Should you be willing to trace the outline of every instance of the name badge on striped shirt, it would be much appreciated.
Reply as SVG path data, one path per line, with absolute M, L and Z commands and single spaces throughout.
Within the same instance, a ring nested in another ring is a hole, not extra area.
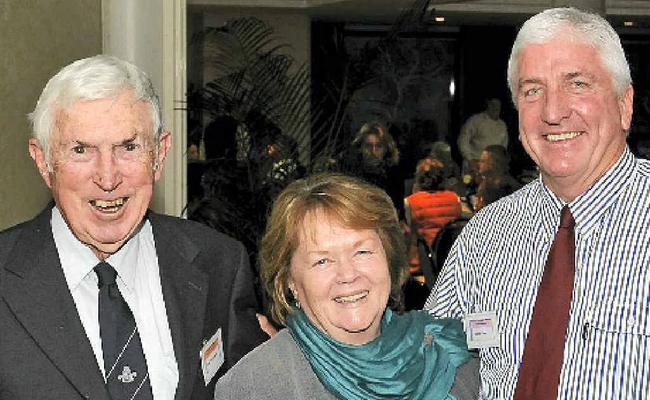
M 476 349 L 493 347 L 497 347 L 499 344 L 499 336 L 496 312 L 494 311 L 487 311 L 489 312 L 473 313 L 466 314 L 464 321 L 468 347 L 470 349 Z

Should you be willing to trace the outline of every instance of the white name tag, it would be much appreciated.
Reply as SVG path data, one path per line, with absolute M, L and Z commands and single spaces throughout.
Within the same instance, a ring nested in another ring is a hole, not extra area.
M 224 352 L 222 339 L 221 328 L 219 328 L 213 336 L 205 343 L 200 352 L 201 365 L 206 387 L 215 375 L 224 362 Z
M 494 311 L 487 311 L 489 312 L 475 313 L 471 313 L 466 315 L 464 320 L 468 346 L 469 349 L 474 349 L 496 347 L 499 345 L 499 336 L 496 312 Z

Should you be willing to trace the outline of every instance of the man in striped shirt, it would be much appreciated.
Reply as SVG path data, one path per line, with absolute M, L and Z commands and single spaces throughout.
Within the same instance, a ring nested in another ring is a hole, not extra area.
M 452 248 L 439 279 L 425 307 L 437 316 L 452 316 L 470 321 L 477 315 L 496 324 L 493 341 L 480 346 L 481 399 L 509 399 L 513 397 L 539 285 L 552 242 L 558 229 L 561 209 L 567 204 L 575 220 L 575 275 L 557 394 L 558 399 L 650 399 L 650 213 L 650 161 L 635 158 L 626 145 L 626 136 L 631 124 L 633 96 L 629 68 L 618 36 L 609 24 L 599 16 L 569 8 L 546 10 L 529 19 L 522 27 L 513 46 L 508 68 L 508 80 L 513 99 L 519 114 L 521 143 L 540 169 L 540 178 L 511 195 L 485 208 L 470 221 Z

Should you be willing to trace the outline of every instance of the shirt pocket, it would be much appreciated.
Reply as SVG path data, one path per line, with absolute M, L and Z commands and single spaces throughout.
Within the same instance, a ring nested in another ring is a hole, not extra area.
M 620 335 L 629 335 L 650 336 L 650 327 L 648 323 L 650 314 L 650 310 L 647 305 L 631 304 L 622 304 L 618 303 L 610 304 L 604 303 L 602 307 L 594 314 L 590 321 L 587 321 L 583 329 L 583 339 L 588 339 L 591 333 L 611 334 Z
M 598 377 L 599 384 L 595 390 L 602 391 L 602 398 L 611 398 L 630 399 L 647 398 L 650 393 L 650 368 L 645 367 L 649 363 L 648 352 L 650 345 L 650 328 L 648 324 L 649 311 L 647 307 L 636 304 L 611 304 L 604 303 L 599 311 L 587 322 L 583 325 L 580 339 L 582 343 L 580 353 L 581 362 L 575 365 L 581 370 L 581 377 Z

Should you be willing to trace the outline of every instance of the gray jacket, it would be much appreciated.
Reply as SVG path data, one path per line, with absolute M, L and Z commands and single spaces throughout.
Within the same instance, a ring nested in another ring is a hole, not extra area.
M 328 391 L 321 383 L 287 329 L 283 329 L 274 337 L 254 350 L 243 358 L 217 382 L 215 389 L 215 400 L 261 399 L 259 400 L 292 399 L 336 400 L 335 396 Z M 458 369 L 455 382 L 450 393 L 459 400 L 474 399 L 478 397 L 479 382 L 478 373 L 478 359 L 474 358 Z

